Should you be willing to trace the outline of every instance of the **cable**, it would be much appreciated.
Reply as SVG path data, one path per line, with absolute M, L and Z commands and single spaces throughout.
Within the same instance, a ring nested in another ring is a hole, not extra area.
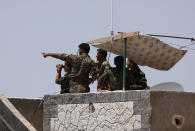
M 193 40 L 191 40 L 191 44 L 185 45 L 186 46 L 181 46 L 179 49 L 185 48 L 194 44 L 195 44 L 194 42 L 193 44 Z
M 187 47 L 193 45 L 195 44 L 195 43 L 193 43 L 195 40 L 195 38 L 184 37 L 176 36 L 160 35 L 152 34 L 147 34 L 145 35 L 151 36 L 162 37 L 173 38 L 180 39 L 191 40 L 191 44 L 185 45 L 183 46 L 175 44 L 169 43 L 169 44 L 177 46 L 179 46 L 179 49 L 187 48 L 188 49 L 195 50 L 194 48 Z
M 186 49 L 195 50 L 194 48 L 192 48 L 185 46 L 177 45 L 179 44 L 168 43 L 169 45 L 173 45 L 179 47 L 179 49 L 186 48 Z M 194 42 L 193 44 L 195 44 Z M 192 45 L 191 43 L 190 45 Z M 189 46 L 189 45 L 188 44 L 188 46 Z
M 195 39 L 193 38 L 185 37 L 175 36 L 161 35 L 151 34 L 147 34 L 145 35 L 151 36 L 162 37 L 173 38 L 180 39 L 184 39 L 188 40 L 195 41 Z

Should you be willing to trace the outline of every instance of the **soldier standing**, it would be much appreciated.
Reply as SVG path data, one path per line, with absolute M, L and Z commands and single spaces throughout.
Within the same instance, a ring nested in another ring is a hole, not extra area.
M 57 68 L 56 81 L 55 79 L 56 84 L 57 84 L 61 85 L 61 89 L 60 94 L 67 93 L 69 93 L 69 76 L 71 72 L 71 63 L 69 62 L 65 62 L 64 66 L 61 64 L 59 64 L 56 66 Z M 61 71 L 63 67 L 65 69 L 63 70 L 67 73 L 62 77 L 61 76 Z
M 99 84 L 99 78 L 102 74 L 110 69 L 110 65 L 108 61 L 106 59 L 107 55 L 107 51 L 101 49 L 97 49 L 97 56 L 96 54 L 97 61 L 95 62 L 96 66 L 95 73 L 95 77 L 92 78 L 91 82 L 93 83 L 96 79 L 98 80 L 97 87 L 97 91 L 109 90 L 108 89 L 107 84 L 105 83 L 105 86 L 103 87 L 102 88 Z M 104 82 L 108 82 L 106 81 L 105 81 Z
M 81 43 L 79 46 L 79 56 L 70 54 L 66 54 L 50 53 L 42 53 L 44 58 L 48 57 L 49 56 L 56 58 L 61 60 L 70 62 L 72 66 L 71 72 L 69 76 L 69 83 L 70 88 L 69 92 L 72 93 L 83 93 L 88 92 L 90 91 L 89 84 L 89 75 L 94 71 L 92 71 L 95 66 L 95 62 L 92 60 L 88 54 L 90 50 L 90 46 L 86 43 Z

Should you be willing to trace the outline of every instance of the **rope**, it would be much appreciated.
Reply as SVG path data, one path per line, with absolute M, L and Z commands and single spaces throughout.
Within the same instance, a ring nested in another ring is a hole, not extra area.
M 168 44 L 174 45 L 179 47 L 179 49 L 187 48 L 188 49 L 195 50 L 194 48 L 187 47 L 193 45 L 195 44 L 195 43 L 192 42 L 195 42 L 195 38 L 184 37 L 176 36 L 160 35 L 152 34 L 147 34 L 145 35 L 151 36 L 162 37 L 173 38 L 180 39 L 191 40 L 191 44 L 185 45 L 183 46 L 175 44 L 170 43 Z
M 195 43 L 194 44 L 192 39 L 191 41 L 191 44 L 185 45 L 186 46 L 181 46 L 179 49 L 185 48 L 189 46 L 194 45 Z
M 178 45 L 178 44 L 169 43 L 167 44 L 173 45 L 179 47 L 179 49 L 186 48 L 186 49 L 195 50 L 194 48 L 193 48 L 187 47 L 192 45 L 195 44 L 195 43 L 190 44 L 185 46 Z

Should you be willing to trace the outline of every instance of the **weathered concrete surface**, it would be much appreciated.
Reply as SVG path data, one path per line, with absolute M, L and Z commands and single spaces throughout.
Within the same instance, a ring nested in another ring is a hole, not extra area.
M 9 126 L 4 119 L 0 116 L 0 130 L 3 131 L 8 131 L 13 129 L 9 127 Z
M 156 91 L 152 91 L 150 96 L 152 97 L 150 99 L 152 108 L 151 115 L 151 131 L 195 131 L 195 93 L 185 92 L 166 92 L 160 91 L 162 92 Z M 181 124 L 178 120 L 178 127 L 177 127 L 174 125 L 175 121 L 174 116 L 177 115 L 184 117 L 184 120 Z
M 10 102 L 4 95 L 0 94 L 0 124 L 5 126 L 2 126 L 3 129 L 13 131 L 36 131 L 36 129 L 23 117 L 20 113 Z
M 103 130 L 110 131 L 114 130 L 127 131 L 149 131 L 150 124 L 149 123 L 150 109 L 151 111 L 150 102 L 150 93 L 147 91 L 127 91 L 125 92 L 121 91 L 119 92 L 96 93 L 76 94 L 52 95 L 46 95 L 44 98 L 44 131 L 49 131 L 83 130 L 97 130 L 95 131 Z
M 93 130 L 100 131 L 104 130 L 109 131 L 115 130 L 126 131 L 190 131 L 195 131 L 195 93 L 179 92 L 153 91 L 127 91 L 125 92 L 121 91 L 119 92 L 90 93 L 82 94 L 75 94 L 53 95 L 46 95 L 44 103 L 44 131 L 55 131 L 78 130 Z
M 95 130 L 101 130 L 99 129 L 108 130 L 127 130 L 140 129 L 141 127 L 141 115 L 134 115 L 133 112 L 133 102 L 117 102 L 115 103 L 106 103 L 86 104 L 80 104 L 62 105 L 58 105 L 58 117 L 52 120 L 51 123 L 51 130 L 90 130 L 88 131 Z
M 9 100 L 20 113 L 39 131 L 42 131 L 43 129 L 43 100 L 38 98 L 31 99 L 29 98 L 8 98 Z

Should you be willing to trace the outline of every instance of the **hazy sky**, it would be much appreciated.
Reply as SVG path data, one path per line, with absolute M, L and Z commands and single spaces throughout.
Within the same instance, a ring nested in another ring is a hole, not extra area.
M 60 90 L 60 86 L 55 84 L 56 64 L 64 62 L 50 58 L 46 59 L 42 58 L 41 52 L 50 52 L 69 53 L 76 54 L 78 48 L 77 47 L 79 43 L 110 35 L 110 0 L 0 0 L 0 86 L 0 92 L 9 97 L 41 97 L 45 94 L 51 94 Z M 195 10 L 194 6 L 195 2 L 194 0 L 114 0 L 114 32 L 128 32 L 139 31 L 143 34 L 151 33 L 191 37 L 195 37 L 195 18 L 194 14 Z M 164 82 L 178 82 L 184 87 L 185 91 L 195 91 L 194 83 L 195 65 L 195 50 L 189 50 L 185 56 L 169 71 L 161 71 L 146 67 L 140 67 L 145 73 L 148 80 L 148 85 L 152 86 L 153 85 Z M 173 39 L 160 39 L 168 43 L 182 45 L 186 45 L 191 43 L 190 41 Z M 90 54 L 93 59 L 96 59 L 96 48 L 92 47 Z M 94 91 L 96 90 L 96 86 L 92 85 L 90 90 Z M 114 55 L 111 55 L 110 62 L 113 66 L 113 59 Z M 195 46 L 191 46 L 191 48 L 195 48 Z

